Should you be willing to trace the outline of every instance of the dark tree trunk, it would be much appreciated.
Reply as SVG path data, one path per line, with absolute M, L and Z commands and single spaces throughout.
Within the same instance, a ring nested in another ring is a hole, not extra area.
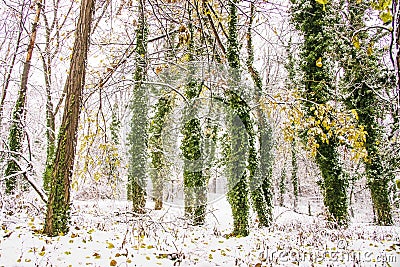
M 70 182 L 74 162 L 77 137 L 77 132 L 82 100 L 82 92 L 85 82 L 85 78 L 87 55 L 93 11 L 95 0 L 82 0 L 80 8 L 80 13 L 75 34 L 75 40 L 73 48 L 69 74 L 66 81 L 65 88 L 66 95 L 65 106 L 58 138 L 58 145 L 56 150 L 52 176 L 50 195 L 48 201 L 46 218 L 43 232 L 47 235 L 53 236 L 68 232 L 69 228 L 70 212 Z

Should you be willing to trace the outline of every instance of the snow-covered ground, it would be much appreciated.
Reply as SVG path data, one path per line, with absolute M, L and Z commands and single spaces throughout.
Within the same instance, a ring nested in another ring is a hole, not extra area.
M 70 232 L 64 236 L 50 238 L 40 234 L 38 230 L 42 228 L 44 205 L 26 204 L 25 208 L 18 210 L 13 214 L 7 211 L 5 202 L 0 217 L 0 266 L 171 266 L 329 266 L 400 266 L 400 226 L 381 227 L 355 221 L 346 230 L 334 230 L 329 228 L 321 216 L 311 216 L 300 214 L 286 208 L 276 207 L 274 211 L 275 223 L 270 229 L 258 228 L 255 216 L 251 217 L 251 233 L 248 237 L 236 238 L 227 238 L 223 236 L 232 232 L 232 222 L 230 208 L 225 197 L 210 204 L 206 225 L 199 227 L 188 225 L 183 217 L 183 208 L 166 206 L 160 212 L 150 209 L 154 203 L 148 202 L 148 213 L 135 218 L 130 212 L 130 203 L 126 201 L 107 200 L 91 201 L 74 201 Z

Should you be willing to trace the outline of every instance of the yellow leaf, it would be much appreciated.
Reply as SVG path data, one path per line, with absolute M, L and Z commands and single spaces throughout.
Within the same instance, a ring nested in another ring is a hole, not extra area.
M 357 4 L 361 4 L 362 2 L 362 0 L 357 0 L 356 2 Z
M 43 251 L 39 252 L 40 257 L 41 256 L 44 256 L 45 252 L 46 251 Z
M 94 252 L 93 257 L 95 257 L 95 259 L 99 259 L 101 257 L 100 254 L 96 253 L 95 254 Z
M 374 46 L 370 43 L 366 51 L 367 55 L 370 56 L 373 54 L 373 50 L 372 46 Z
M 388 23 L 392 21 L 392 15 L 388 7 L 387 10 L 380 12 L 379 16 L 383 22 L 384 23 Z
M 328 0 L 316 0 L 316 2 L 323 5 L 323 11 L 326 11 L 325 6 L 328 2 Z
M 358 114 L 356 110 L 354 109 L 351 110 L 351 111 L 355 119 L 358 120 Z
M 146 260 L 150 260 L 151 258 L 148 256 L 146 256 Z
M 155 70 L 155 71 L 157 75 L 161 73 L 162 69 L 162 67 L 161 66 L 157 66 Z
M 316 66 L 318 67 L 322 67 L 323 63 L 322 65 L 322 59 L 323 58 L 319 57 L 316 62 Z
M 397 189 L 399 189 L 400 191 L 400 179 L 399 179 L 395 180 L 395 181 Z
M 116 266 L 117 264 L 117 260 L 116 262 L 114 259 L 112 261 L 111 259 L 110 266 Z
M 352 41 L 354 46 L 356 49 L 360 49 L 361 45 L 360 47 L 360 43 L 359 40 L 357 36 L 354 36 Z
M 110 249 L 111 249 L 115 247 L 112 243 L 108 242 L 107 242 L 109 250 Z

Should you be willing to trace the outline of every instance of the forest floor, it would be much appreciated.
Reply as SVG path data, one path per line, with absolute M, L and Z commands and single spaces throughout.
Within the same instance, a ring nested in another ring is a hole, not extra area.
M 44 206 L 17 199 L 7 204 L 3 198 L 0 217 L 0 266 L 182 266 L 297 266 L 400 266 L 400 227 L 397 221 L 395 226 L 379 227 L 374 225 L 368 212 L 362 210 L 355 216 L 347 229 L 330 229 L 322 215 L 307 216 L 308 204 L 304 200 L 299 207 L 301 214 L 284 207 L 275 207 L 274 212 L 275 223 L 271 228 L 258 228 L 254 213 L 251 218 L 251 231 L 250 236 L 225 238 L 232 230 L 232 221 L 230 208 L 225 198 L 218 199 L 209 205 L 206 226 L 189 226 L 184 218 L 182 207 L 166 206 L 160 211 L 151 210 L 153 203 L 148 202 L 149 212 L 135 217 L 130 211 L 130 203 L 126 201 L 108 200 L 86 201 L 74 201 L 70 233 L 52 238 L 39 234 L 43 224 Z M 11 213 L 9 205 L 14 206 L 22 201 L 25 205 Z

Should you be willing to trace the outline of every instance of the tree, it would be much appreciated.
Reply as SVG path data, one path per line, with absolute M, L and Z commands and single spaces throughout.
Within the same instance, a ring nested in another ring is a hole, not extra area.
M 155 114 L 150 123 L 149 134 L 149 143 L 151 159 L 151 166 L 152 168 L 150 173 L 153 185 L 153 196 L 155 203 L 155 209 L 160 210 L 163 205 L 163 191 L 166 173 L 166 165 L 164 152 L 163 139 L 162 137 L 164 126 L 170 113 L 172 109 L 173 98 L 172 94 L 163 94 L 159 99 L 156 105 L 155 110 Z
M 47 148 L 45 170 L 43 174 L 43 187 L 47 193 L 50 189 L 52 170 L 53 163 L 56 146 L 56 131 L 55 122 L 61 100 L 54 110 L 52 95 L 54 91 L 53 74 L 53 62 L 58 52 L 59 52 L 62 40 L 60 32 L 67 19 L 66 15 L 63 21 L 59 21 L 59 0 L 57 1 L 53 1 L 53 18 L 49 21 L 46 5 L 43 5 L 43 11 L 41 16 L 43 17 L 45 33 L 45 40 L 44 49 L 41 49 L 40 45 L 37 46 L 40 56 L 42 62 L 44 79 L 46 92 L 46 130 Z M 69 14 L 74 4 L 72 2 L 67 12 Z
M 27 94 L 29 73 L 30 71 L 32 55 L 35 43 L 38 24 L 42 7 L 42 0 L 36 0 L 36 12 L 34 21 L 32 25 L 32 30 L 28 46 L 26 58 L 23 65 L 23 71 L 21 77 L 21 82 L 17 100 L 12 115 L 12 123 L 9 132 L 8 144 L 12 159 L 8 161 L 4 174 L 6 178 L 6 193 L 10 194 L 13 193 L 17 184 L 17 174 L 20 170 L 17 162 L 19 158 L 19 155 L 22 151 L 22 144 L 24 136 L 24 127 L 26 110 L 25 109 Z
M 135 52 L 136 67 L 134 77 L 134 85 L 131 103 L 132 118 L 131 121 L 131 131 L 129 136 L 130 148 L 130 160 L 128 178 L 128 196 L 130 196 L 133 203 L 133 211 L 139 213 L 144 211 L 146 191 L 145 190 L 145 184 L 147 172 L 147 153 L 148 107 L 148 96 L 147 89 L 143 82 L 144 82 L 146 74 L 147 39 L 148 31 L 146 23 L 145 8 L 145 0 L 140 0 L 138 7 L 138 22 L 136 32 L 136 47 Z
M 253 201 L 261 202 L 254 205 L 261 205 L 260 210 L 265 211 L 265 216 L 261 216 L 259 219 L 262 226 L 270 226 L 273 217 L 272 213 L 273 203 L 272 178 L 273 157 L 272 153 L 274 140 L 273 139 L 272 128 L 265 113 L 262 110 L 260 104 L 263 91 L 262 80 L 260 74 L 253 66 L 254 60 L 254 50 L 252 42 L 252 31 L 255 9 L 253 1 L 250 5 L 250 9 L 249 24 L 247 32 L 247 50 L 248 56 L 246 64 L 248 70 L 253 80 L 255 91 L 254 99 L 256 103 L 256 115 L 258 122 L 259 161 L 259 163 L 253 180 L 262 188 L 253 187 L 252 191 L 262 192 L 264 199 L 255 195 L 256 199 Z
M 225 156 L 228 160 L 226 166 L 228 178 L 228 200 L 231 205 L 234 222 L 234 229 L 232 235 L 239 236 L 248 236 L 248 221 L 249 205 L 248 200 L 249 188 L 251 195 L 252 203 L 257 214 L 261 225 L 268 225 L 271 219 L 267 217 L 266 204 L 263 192 L 260 188 L 260 184 L 256 174 L 258 166 L 258 160 L 255 145 L 256 138 L 250 114 L 250 107 L 240 95 L 242 88 L 238 88 L 241 78 L 238 35 L 238 30 L 237 26 L 238 22 L 237 5 L 238 1 L 230 1 L 229 6 L 228 41 L 227 59 L 230 69 L 229 88 L 226 92 L 227 101 L 229 105 L 228 120 L 228 135 L 230 142 L 228 149 L 225 149 Z M 247 163 L 248 175 L 241 167 L 246 164 L 245 156 L 247 152 Z M 248 150 L 246 152 L 246 142 L 248 146 Z M 246 130 L 243 132 L 242 127 Z
M 304 88 L 302 92 L 302 96 L 305 100 L 303 104 L 306 115 L 313 118 L 319 113 L 315 110 L 317 105 L 324 105 L 331 101 L 336 101 L 335 96 L 330 92 L 335 92 L 335 84 L 330 70 L 334 69 L 332 64 L 328 59 L 331 52 L 330 48 L 335 39 L 330 30 L 337 20 L 336 16 L 332 15 L 333 11 L 330 4 L 326 5 L 313 0 L 291 0 L 292 5 L 291 10 L 292 21 L 304 38 L 301 51 L 301 61 L 300 65 L 303 73 L 303 77 L 302 84 Z M 321 172 L 322 180 L 320 184 L 323 191 L 324 199 L 324 204 L 328 209 L 330 219 L 334 221 L 339 225 L 346 225 L 348 221 L 347 200 L 347 190 L 348 184 L 347 177 L 339 161 L 339 155 L 337 150 L 339 143 L 335 136 L 324 127 L 323 134 L 318 136 L 316 142 L 316 152 L 315 159 Z M 306 138 L 307 130 L 302 133 L 303 138 Z
M 338 52 L 341 47 L 341 63 L 345 71 L 343 79 L 343 89 L 346 96 L 345 102 L 349 109 L 356 110 L 358 117 L 358 122 L 360 126 L 364 127 L 367 133 L 365 145 L 368 155 L 365 164 L 365 170 L 367 178 L 367 183 L 371 193 L 372 202 L 377 224 L 382 225 L 389 225 L 393 224 L 392 214 L 389 193 L 389 183 L 393 178 L 393 174 L 391 170 L 385 167 L 389 165 L 385 160 L 382 145 L 385 141 L 384 136 L 384 128 L 380 122 L 384 120 L 387 113 L 388 104 L 380 98 L 379 94 L 384 94 L 387 84 L 388 76 L 387 78 L 385 67 L 378 63 L 379 51 L 373 47 L 374 38 L 364 31 L 365 27 L 364 20 L 365 12 L 369 7 L 369 3 L 355 3 L 347 0 L 347 21 L 342 25 L 349 25 L 341 31 L 350 35 L 344 40 L 344 44 L 338 43 Z
M 189 6 L 189 24 L 188 26 L 190 35 L 188 43 L 189 56 L 188 60 L 189 64 L 188 69 L 188 73 L 185 88 L 185 95 L 189 104 L 185 108 L 183 119 L 184 119 L 182 132 L 183 138 L 181 148 L 184 159 L 184 168 L 183 172 L 185 201 L 185 213 L 188 218 L 192 220 L 194 225 L 202 225 L 205 221 L 205 216 L 207 195 L 206 191 L 207 185 L 206 177 L 203 172 L 203 166 L 202 141 L 204 140 L 202 134 L 200 120 L 197 116 L 196 101 L 202 89 L 202 84 L 197 81 L 195 65 L 193 64 L 194 58 L 194 34 L 193 23 L 191 17 L 192 10 Z
M 87 55 L 91 30 L 92 17 L 94 8 L 95 0 L 81 0 L 80 12 L 75 33 L 75 39 L 72 52 L 69 73 L 65 85 L 65 90 L 66 96 L 65 103 L 65 107 L 58 136 L 57 147 L 54 162 L 51 185 L 47 206 L 47 211 L 43 233 L 50 236 L 54 236 L 67 233 L 69 229 L 70 211 L 70 182 L 75 155 L 75 151 L 79 118 L 82 101 L 82 93 L 85 82 Z

